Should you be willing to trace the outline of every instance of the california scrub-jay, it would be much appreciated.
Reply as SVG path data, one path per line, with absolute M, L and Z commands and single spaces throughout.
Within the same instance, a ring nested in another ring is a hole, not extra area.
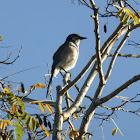
M 60 70 L 68 71 L 68 70 L 72 69 L 75 65 L 77 61 L 79 54 L 79 45 L 81 40 L 86 39 L 86 37 L 82 37 L 78 34 L 70 34 L 66 39 L 66 40 L 63 45 L 60 46 L 53 56 L 53 63 L 51 71 L 51 77 L 48 85 L 47 94 L 51 92 L 51 86 L 53 78 L 54 77 L 58 74 Z

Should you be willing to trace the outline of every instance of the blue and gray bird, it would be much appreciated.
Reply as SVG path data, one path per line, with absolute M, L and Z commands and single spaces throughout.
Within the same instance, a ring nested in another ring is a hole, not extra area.
M 70 34 L 66 39 L 66 40 L 63 45 L 60 46 L 53 56 L 53 62 L 51 71 L 51 75 L 50 80 L 48 85 L 47 94 L 51 92 L 51 86 L 53 79 L 60 71 L 61 70 L 68 71 L 73 68 L 75 67 L 79 54 L 79 45 L 81 40 L 86 39 L 86 37 L 83 37 L 78 34 Z

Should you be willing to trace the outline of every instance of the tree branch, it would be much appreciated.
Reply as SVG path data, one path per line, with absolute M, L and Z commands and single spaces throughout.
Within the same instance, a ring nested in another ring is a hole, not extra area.
M 97 73 L 97 62 L 96 62 L 93 67 L 90 73 L 82 87 L 75 101 L 68 110 L 64 112 L 64 120 L 68 118 L 71 114 L 73 114 L 76 110 L 81 104 L 89 88 L 95 77 Z M 128 31 L 128 28 L 123 28 L 122 30 L 122 25 L 119 25 L 119 27 L 117 27 L 116 31 L 119 31 L 115 33 L 112 33 L 116 35 L 115 36 L 114 38 L 111 34 L 110 40 L 110 44 L 107 43 L 106 46 L 103 45 L 104 48 L 100 50 L 104 51 L 104 54 L 102 56 L 102 63 L 107 57 L 107 55 L 116 41 L 117 41 L 119 37 Z M 67 88 L 68 91 L 67 87 L 69 88 L 69 86 L 71 86 L 71 82 L 70 85 L 69 85 L 65 87 L 61 92 L 60 90 L 60 93 L 64 92 Z M 96 55 L 92 56 L 95 57 L 96 57 Z M 98 97 L 98 95 L 95 96 Z M 105 49 L 106 48 L 108 49 Z
M 115 96 L 119 94 L 124 90 L 134 83 L 140 80 L 140 75 L 136 75 L 138 76 L 135 76 L 129 80 L 121 86 L 114 91 L 108 95 L 96 101 L 96 104 L 99 105 L 100 105 L 110 100 L 115 97 Z
M 100 47 L 100 42 L 99 27 L 98 13 L 99 9 L 95 7 L 94 8 L 94 16 L 95 30 L 96 44 L 96 51 L 98 66 L 98 68 L 100 80 L 100 81 L 103 85 L 105 81 L 104 80 L 104 76 L 102 66 L 101 54 Z
M 124 57 L 128 58 L 127 57 L 135 58 L 139 58 L 140 56 L 140 55 L 128 54 L 118 54 L 118 56 Z M 115 54 L 108 54 L 109 58 L 111 55 L 111 57 Z
M 4 64 L 8 64 L 6 65 L 11 64 L 12 64 L 19 58 L 20 54 L 23 47 L 22 45 L 21 48 L 21 49 L 20 49 L 17 57 L 11 62 L 5 62 L 10 59 L 11 53 L 9 56 L 6 60 L 2 61 L 0 61 L 0 63 Z
M 57 88 L 57 97 L 55 107 L 55 117 L 53 129 L 53 135 L 52 140 L 61 140 L 62 127 L 63 123 L 62 107 L 62 104 L 63 94 L 60 94 L 59 92 L 61 87 L 59 85 Z
M 107 71 L 107 73 L 105 77 L 105 81 L 106 79 L 107 81 L 110 76 L 115 62 L 118 55 L 120 51 L 124 45 L 126 41 L 130 35 L 130 34 L 129 30 L 128 30 L 121 42 L 116 50 L 110 63 L 109 67 Z

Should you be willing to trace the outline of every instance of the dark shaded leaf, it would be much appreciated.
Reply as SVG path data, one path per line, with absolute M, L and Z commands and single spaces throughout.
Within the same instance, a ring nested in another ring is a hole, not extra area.
M 104 28 L 104 32 L 107 33 L 107 27 L 105 23 Z
M 50 130 L 51 130 L 51 125 L 50 121 L 48 121 L 48 125 Z

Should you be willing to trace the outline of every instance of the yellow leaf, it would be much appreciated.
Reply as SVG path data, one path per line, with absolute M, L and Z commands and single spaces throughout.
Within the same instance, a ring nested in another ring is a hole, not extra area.
M 79 118 L 78 113 L 74 113 L 74 119 L 75 117 L 77 121 Z
M 136 23 L 137 24 L 139 24 L 140 22 L 138 17 L 136 16 L 135 15 L 134 20 Z
M 70 132 L 69 136 L 72 137 L 70 136 L 74 136 L 74 138 L 75 138 L 79 136 L 79 130 L 74 130 L 70 131 Z
M 88 139 L 92 138 L 91 137 L 91 134 L 88 134 Z
M 11 121 L 7 120 L 7 122 L 13 126 L 16 125 Z
M 122 7 L 121 10 L 120 8 L 117 14 L 116 17 L 117 19 L 121 14 L 123 10 Z
M 42 125 L 40 125 L 41 130 L 44 131 L 44 126 Z
M 12 109 L 14 113 L 18 110 L 17 109 L 16 106 L 12 104 Z
M 45 86 L 43 84 L 39 83 L 34 85 L 40 88 L 45 88 Z
M 30 92 L 31 92 L 36 89 L 36 85 L 35 87 L 34 85 L 30 87 Z
M 136 15 L 133 13 L 133 12 L 128 9 L 125 9 L 125 10 L 128 14 L 132 16 L 133 19 Z
M 49 138 L 50 136 L 49 130 L 45 129 L 46 136 Z
M 49 104 L 45 104 L 49 111 L 53 114 L 53 111 L 50 105 Z
M 127 99 L 123 99 L 122 102 L 125 102 L 126 100 Z
M 2 41 L 2 37 L 0 35 L 0 41 Z
M 22 92 L 22 89 L 21 89 L 19 90 L 18 91 L 18 92 Z
M 43 104 L 42 103 L 38 103 L 43 113 L 45 113 L 45 108 Z
M 5 124 L 5 126 L 9 126 L 8 122 L 6 121 L 8 120 L 3 120 Z
M 5 88 L 3 89 L 7 92 L 9 92 L 11 91 L 7 88 Z
M 11 88 L 12 88 L 12 86 L 9 82 L 8 84 L 8 87 Z
M 112 132 L 113 137 L 117 132 L 118 128 L 115 128 Z
M 5 130 L 6 125 L 5 124 L 4 120 L 1 120 L 0 123 L 0 128 L 1 130 Z

